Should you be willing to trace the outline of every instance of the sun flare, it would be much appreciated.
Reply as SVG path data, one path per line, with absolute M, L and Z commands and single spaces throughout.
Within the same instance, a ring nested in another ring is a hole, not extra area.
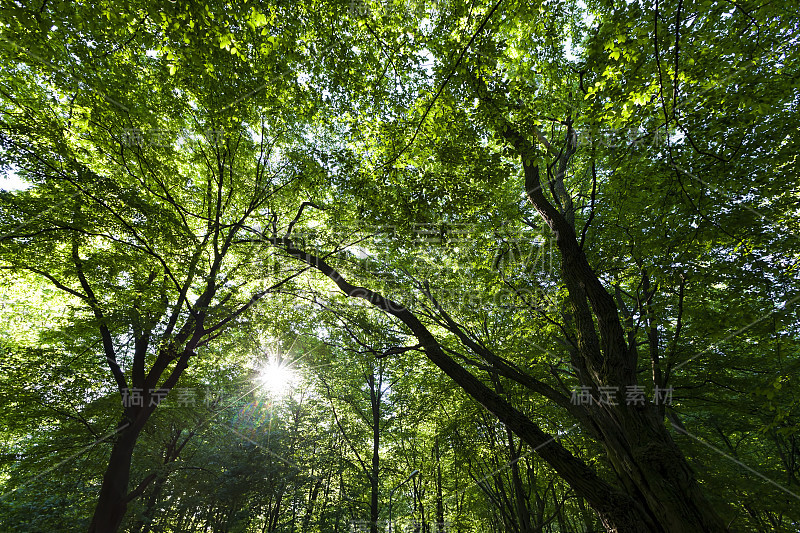
M 263 389 L 273 394 L 280 395 L 287 393 L 291 388 L 296 380 L 296 375 L 293 369 L 281 362 L 274 360 L 270 360 L 260 367 L 258 373 L 258 380 Z

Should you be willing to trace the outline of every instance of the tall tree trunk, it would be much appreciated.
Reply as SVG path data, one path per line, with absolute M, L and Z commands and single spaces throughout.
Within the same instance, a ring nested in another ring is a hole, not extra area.
M 104 476 L 93 518 L 89 527 L 89 533 L 116 533 L 120 526 L 129 502 L 140 495 L 155 476 L 149 476 L 134 492 L 128 493 L 132 457 L 138 436 L 157 407 L 149 391 L 153 389 L 171 361 L 177 358 L 177 362 L 162 385 L 162 390 L 171 391 L 187 366 L 189 358 L 194 352 L 188 345 L 179 355 L 170 347 L 160 352 L 149 375 L 145 378 L 143 368 L 147 342 L 142 349 L 138 349 L 134 361 L 139 370 L 134 369 L 134 388 L 146 391 L 139 406 L 124 405 L 124 416 L 118 427 L 123 429 L 119 429 Z M 118 383 L 130 393 L 114 356 L 113 362 L 109 356 L 109 361 L 119 378 Z M 200 324 L 189 344 L 194 347 L 202 330 Z M 113 350 L 107 347 L 106 352 L 113 354 Z M 106 344 L 110 345 L 111 341 L 106 338 Z
M 702 493 L 690 467 L 665 427 L 663 413 L 654 404 L 633 405 L 602 402 L 591 407 L 592 432 L 599 437 L 616 472 L 622 480 L 626 493 L 643 505 L 651 519 L 661 530 L 680 533 L 685 531 L 724 532 L 727 528 Z M 575 361 L 581 383 L 596 392 L 604 385 L 620 391 L 637 384 L 638 356 L 633 338 L 631 347 L 626 343 L 618 306 L 591 267 L 580 245 L 570 220 L 547 200 L 543 193 L 538 164 L 530 161 L 532 146 L 512 127 L 505 127 L 503 136 L 512 143 L 520 155 L 525 175 L 525 190 L 529 200 L 553 232 L 562 261 L 561 274 L 567 289 L 575 326 L 579 359 Z M 575 134 L 567 120 L 567 140 L 569 145 Z
M 521 450 L 516 445 L 511 429 L 506 424 L 505 428 L 507 449 L 509 450 L 509 461 L 511 468 L 512 477 L 511 478 L 514 502 L 509 502 L 509 511 L 517 517 L 517 522 L 520 533 L 532 533 L 531 518 L 528 499 L 523 486 L 519 468 L 520 454 Z M 495 389 L 499 394 L 504 394 L 505 390 L 497 374 L 493 374 L 492 379 Z
M 691 469 L 669 434 L 657 406 L 646 402 L 642 405 L 615 404 L 605 402 L 592 407 L 592 417 L 612 465 L 622 480 L 627 493 L 643 503 L 658 526 L 669 532 L 726 531 L 726 527 L 710 506 L 695 480 Z M 625 344 L 616 304 L 589 265 L 572 228 L 544 199 L 538 177 L 538 171 L 526 167 L 528 175 L 526 185 L 531 200 L 557 235 L 557 243 L 562 256 L 562 273 L 569 292 L 576 318 L 579 348 L 585 358 L 581 382 L 595 390 L 601 386 L 610 386 L 617 390 L 636 385 L 636 359 L 634 350 Z
M 514 441 L 513 434 L 510 429 L 506 427 L 511 466 L 513 488 L 517 515 L 521 533 L 532 533 L 530 510 L 528 504 L 528 499 L 525 493 L 519 469 L 520 451 L 517 447 Z
M 166 481 L 166 476 L 160 476 L 154 481 L 152 492 L 146 500 L 145 508 L 140 518 L 131 530 L 137 533 L 142 533 L 151 530 L 155 512 L 155 507 L 159 500 L 159 497 Z
M 665 531 L 674 532 L 711 531 L 726 531 L 706 499 L 694 477 L 694 473 L 667 430 L 656 406 L 648 405 L 635 407 L 622 405 L 613 407 L 598 416 L 598 425 L 603 436 L 603 444 L 610 461 L 629 494 L 638 496 Z
M 439 438 L 437 434 L 434 438 L 434 457 L 436 465 L 436 523 L 437 521 L 436 533 L 444 533 L 445 529 L 443 486 L 440 449 L 439 446 Z
M 368 382 L 370 389 L 370 395 L 372 418 L 372 456 L 370 478 L 371 487 L 370 508 L 370 533 L 378 533 L 379 507 L 379 475 L 380 459 L 379 455 L 380 439 L 381 403 L 381 394 L 382 378 L 376 383 L 375 372 L 368 376 Z
M 268 531 L 273 532 L 277 530 L 280 516 L 280 513 L 283 497 L 285 490 L 286 485 L 285 483 L 280 486 L 276 499 L 274 506 L 271 510 L 269 520 L 269 524 Z
M 153 480 L 153 487 L 146 501 L 145 508 L 140 517 L 134 525 L 132 531 L 138 533 L 151 530 L 151 524 L 153 523 L 155 512 L 155 508 L 167 479 L 167 473 L 159 475 L 153 474 L 150 476 Z M 172 430 L 171 438 L 166 442 L 163 457 L 163 465 L 165 466 L 177 460 L 184 447 L 194 435 L 195 430 L 190 431 L 188 435 L 181 441 L 182 431 L 179 427 Z
M 127 510 L 128 498 L 128 488 L 132 458 L 135 445 L 141 429 L 139 425 L 124 418 L 119 426 L 128 425 L 119 432 L 112 448 L 111 455 L 103 479 L 96 508 L 89 529 L 89 533 L 113 533 L 118 530 Z
M 310 490 L 308 502 L 302 522 L 302 530 L 307 532 L 310 528 L 310 524 L 315 510 L 316 504 L 323 481 L 322 477 L 315 480 L 317 481 L 312 481 L 312 486 Z

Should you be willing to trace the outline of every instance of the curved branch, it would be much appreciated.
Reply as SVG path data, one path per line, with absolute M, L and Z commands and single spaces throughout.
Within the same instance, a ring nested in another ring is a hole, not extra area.
M 445 373 L 469 395 L 492 413 L 530 446 L 562 476 L 575 490 L 577 494 L 586 499 L 605 521 L 612 523 L 617 520 L 640 520 L 645 514 L 640 504 L 599 477 L 597 473 L 572 454 L 551 436 L 546 433 L 523 413 L 514 407 L 476 377 L 448 356 L 434 336 L 412 312 L 399 303 L 364 287 L 353 285 L 336 270 L 319 257 L 294 247 L 289 239 L 274 238 L 265 242 L 281 247 L 288 254 L 318 270 L 334 282 L 345 295 L 366 300 L 374 306 L 399 319 L 410 329 L 424 349 L 428 359 Z

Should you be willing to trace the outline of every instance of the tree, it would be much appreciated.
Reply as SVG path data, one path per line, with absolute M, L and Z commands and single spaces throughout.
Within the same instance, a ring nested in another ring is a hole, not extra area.
M 252 349 L 243 333 L 263 296 L 282 290 L 299 310 L 267 308 L 264 322 L 310 321 L 313 335 L 335 337 L 308 317 L 312 305 L 351 313 L 330 290 L 367 302 L 380 317 L 358 307 L 358 329 L 340 324 L 344 351 L 370 347 L 389 375 L 403 375 L 409 363 L 423 356 L 504 425 L 510 460 L 535 452 L 572 492 L 558 523 L 590 523 L 579 506 L 587 502 L 608 531 L 724 531 L 733 526 L 763 530 L 793 527 L 797 477 L 797 403 L 790 386 L 797 359 L 796 141 L 788 134 L 797 124 L 797 13 L 781 7 L 701 0 L 657 3 L 439 3 L 432 9 L 344 1 L 286 4 L 176 4 L 163 10 L 141 3 L 9 5 L 2 18 L 4 70 L 0 90 L 0 165 L 32 183 L 28 190 L 0 194 L 0 259 L 9 279 L 36 280 L 36 306 L 66 308 L 52 314 L 53 346 L 35 347 L 46 335 L 22 331 L 3 339 L 14 360 L 14 374 L 32 380 L 25 364 L 53 357 L 70 363 L 38 376 L 52 381 L 75 370 L 97 372 L 85 356 L 100 353 L 107 381 L 84 398 L 73 386 L 51 395 L 39 387 L 25 393 L 53 413 L 48 436 L 103 434 L 111 419 L 105 401 L 118 393 L 125 401 L 90 530 L 117 530 L 128 503 L 157 478 L 134 467 L 138 481 L 130 491 L 133 449 L 164 393 L 220 342 L 239 354 Z M 522 473 L 512 467 L 508 494 L 515 494 L 513 524 L 534 528 Z M 231 493 L 208 523 L 238 519 L 244 490 L 235 471 Z M 18 455 L 30 449 L 25 425 L 43 412 L 25 408 L 9 432 Z M 411 487 L 420 515 L 438 472 L 423 460 L 424 473 Z M 348 476 L 342 469 L 327 476 L 326 500 L 346 495 Z M 372 521 L 379 517 L 379 465 L 370 469 Z M 731 481 L 742 465 L 771 481 L 762 485 Z M 406 461 L 444 446 L 435 429 Z M 373 460 L 386 461 L 374 444 L 388 441 L 373 420 Z M 269 504 L 268 530 L 279 523 L 277 499 Z M 44 281 L 62 293 L 61 301 L 38 288 Z M 51 409 L 63 397 L 74 401 L 74 409 Z M 16 402 L 8 395 L 2 408 L 10 414 Z M 24 308 L 19 292 L 11 297 L 13 308 Z M 338 525 L 341 513 L 316 523 Z M 222 454 L 237 463 L 250 455 Z
M 207 9 L 188 8 L 167 14 L 142 5 L 129 5 L 121 14 L 106 5 L 40 9 L 15 7 L 5 15 L 4 53 L 16 67 L 6 74 L 7 89 L 3 93 L 2 137 L 3 161 L 34 186 L 25 191 L 3 195 L 3 268 L 37 274 L 78 303 L 71 317 L 81 327 L 80 336 L 92 336 L 102 348 L 102 359 L 124 404 L 90 531 L 116 531 L 129 501 L 141 492 L 128 490 L 131 459 L 136 441 L 159 402 L 176 384 L 192 358 L 281 280 L 235 243 L 240 232 L 250 224 L 268 224 L 280 209 L 277 193 L 292 182 L 301 163 L 284 150 L 282 164 L 275 161 L 277 150 L 291 146 L 291 136 L 278 131 L 293 124 L 291 116 L 267 121 L 271 107 L 257 104 L 280 91 L 278 83 L 244 105 L 236 99 L 254 89 L 263 71 L 239 69 L 270 52 L 269 48 L 248 51 L 186 48 L 184 44 L 215 33 L 208 25 L 215 15 Z M 258 35 L 254 39 L 273 44 L 278 40 L 258 29 L 266 24 L 263 13 L 253 11 L 247 25 L 231 27 L 238 33 Z M 129 30 L 134 35 L 117 48 L 119 35 Z M 97 23 L 100 13 L 112 22 L 110 28 Z M 143 51 L 151 46 L 159 57 L 155 61 Z
M 469 220 L 470 211 L 481 211 L 470 197 L 454 195 L 447 174 L 469 173 L 482 151 L 510 157 L 483 180 L 487 187 L 505 170 L 509 179 L 523 173 L 526 197 L 552 233 L 558 252 L 561 295 L 551 289 L 549 298 L 558 300 L 559 312 L 547 314 L 534 307 L 525 321 L 551 331 L 549 345 L 558 339 L 565 347 L 557 349 L 571 368 L 560 373 L 595 399 L 588 407 L 572 404 L 562 381 L 555 386 L 526 370 L 520 353 L 515 362 L 492 348 L 478 317 L 455 319 L 437 298 L 437 286 L 448 282 L 406 279 L 407 289 L 416 288 L 430 308 L 420 310 L 358 284 L 328 261 L 285 238 L 262 238 L 323 273 L 346 295 L 361 298 L 401 321 L 433 362 L 530 445 L 596 510 L 609 531 L 724 531 L 727 523 L 707 501 L 665 421 L 665 402 L 602 402 L 607 391 L 660 391 L 686 376 L 677 370 L 689 363 L 674 352 L 683 341 L 686 261 L 698 263 L 733 255 L 737 260 L 727 268 L 763 268 L 750 253 L 737 257 L 734 252 L 747 241 L 734 229 L 752 221 L 752 197 L 762 198 L 777 222 L 788 219 L 777 194 L 751 190 L 729 211 L 720 203 L 699 205 L 682 180 L 691 178 L 718 194 L 717 181 L 732 170 L 739 175 L 764 172 L 748 158 L 734 158 L 743 145 L 766 142 L 772 145 L 781 168 L 792 163 L 782 135 L 761 137 L 747 112 L 720 126 L 737 134 L 742 146 L 702 147 L 694 138 L 709 134 L 705 122 L 678 114 L 681 91 L 694 98 L 702 97 L 696 63 L 713 72 L 723 90 L 732 90 L 754 80 L 739 67 L 712 68 L 707 40 L 754 31 L 755 44 L 745 43 L 745 56 L 753 58 L 797 23 L 793 15 L 780 12 L 775 32 L 761 36 L 769 10 L 757 13 L 731 8 L 731 20 L 719 25 L 700 12 L 701 5 L 680 4 L 645 13 L 638 5 L 615 10 L 599 5 L 593 12 L 601 21 L 595 37 L 585 38 L 583 62 L 567 61 L 551 26 L 531 12 L 525 28 L 541 29 L 540 42 L 521 41 L 516 25 L 522 14 L 507 18 L 496 3 L 477 14 L 461 46 L 442 46 L 438 89 L 421 98 L 411 124 L 381 118 L 396 112 L 395 102 L 388 102 L 373 127 L 384 133 L 360 142 L 369 161 L 350 186 L 358 205 L 394 206 L 410 220 L 430 222 L 433 215 L 461 201 L 454 220 Z M 602 447 L 619 482 L 610 484 L 558 444 L 527 416 L 454 359 L 491 371 L 559 405 Z M 774 66 L 775 77 L 757 72 L 774 108 L 790 105 L 797 93 L 783 75 L 783 66 L 794 58 L 784 46 L 759 59 Z M 583 137 L 577 127 L 636 128 L 637 136 L 664 142 L 615 150 L 591 141 L 579 152 Z M 777 265 L 792 265 L 793 243 L 768 275 L 771 280 L 786 280 L 764 292 L 778 291 L 786 303 L 796 278 L 782 276 Z M 397 189 L 390 184 L 422 178 L 439 202 L 422 208 L 413 202 L 418 189 Z M 656 193 L 632 198 L 614 179 L 618 174 Z M 775 227 L 760 223 L 753 247 L 775 243 Z M 389 175 L 389 187 L 375 182 L 365 194 L 364 185 L 374 173 Z M 657 314 L 654 297 L 660 291 L 672 301 Z M 654 58 L 634 51 L 643 41 L 654 45 Z M 704 164 L 710 184 L 687 169 Z M 407 222 L 371 211 L 370 216 L 403 225 Z M 458 104 L 464 99 L 478 101 L 475 113 Z M 523 211 L 506 222 L 531 224 Z M 670 423 L 678 435 L 687 433 L 674 416 Z M 453 350 L 444 336 L 477 359 Z M 657 224 L 643 214 L 655 211 L 660 218 Z M 399 271 L 409 260 L 392 258 Z M 551 125 L 551 135 L 542 132 L 542 123 Z M 473 128 L 451 124 L 477 121 Z M 563 20 L 580 27 L 567 12 Z M 364 131 L 363 116 L 353 121 Z M 391 249 L 402 255 L 404 243 Z M 647 381 L 638 377 L 649 366 Z M 433 142 L 420 146 L 418 136 Z M 398 142 L 382 141 L 400 134 Z M 668 47 L 670 65 L 662 56 Z M 501 220 L 508 211 L 494 211 Z

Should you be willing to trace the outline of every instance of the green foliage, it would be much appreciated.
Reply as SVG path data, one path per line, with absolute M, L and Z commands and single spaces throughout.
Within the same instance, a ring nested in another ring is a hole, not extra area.
M 657 385 L 674 386 L 674 400 L 661 417 L 725 523 L 746 531 L 795 531 L 800 477 L 797 296 L 798 284 L 798 15 L 790 6 L 701 0 L 650 4 L 610 1 L 509 3 L 328 1 L 147 3 L 126 2 L 4 2 L 0 23 L 0 168 L 29 187 L 0 193 L 0 420 L 0 521 L 18 531 L 72 531 L 88 527 L 121 415 L 119 377 L 107 363 L 109 342 L 126 381 L 137 384 L 137 346 L 144 346 L 144 369 L 161 368 L 152 384 L 163 384 L 177 364 L 161 355 L 188 345 L 188 368 L 176 373 L 176 388 L 220 389 L 225 403 L 159 407 L 145 425 L 133 455 L 129 492 L 146 480 L 122 524 L 128 531 L 344 531 L 368 517 L 373 426 L 370 384 L 380 379 L 379 516 L 388 520 L 388 493 L 414 469 L 421 473 L 395 494 L 394 513 L 427 525 L 442 517 L 460 531 L 509 531 L 519 529 L 526 511 L 546 531 L 590 531 L 600 527 L 586 502 L 549 466 L 434 366 L 407 327 L 365 301 L 345 297 L 331 279 L 295 259 L 284 240 L 325 260 L 353 285 L 378 291 L 416 314 L 445 352 L 611 484 L 618 484 L 618 472 L 594 429 L 571 410 L 503 373 L 482 349 L 566 398 L 583 382 L 576 364 L 580 338 L 558 238 L 525 196 L 524 169 L 540 168 L 544 197 L 573 225 L 583 255 L 615 304 L 638 381 L 651 399 Z M 256 369 L 267 353 L 280 354 L 308 379 L 293 396 L 281 399 L 254 390 Z M 529 144 L 513 147 L 512 131 Z

